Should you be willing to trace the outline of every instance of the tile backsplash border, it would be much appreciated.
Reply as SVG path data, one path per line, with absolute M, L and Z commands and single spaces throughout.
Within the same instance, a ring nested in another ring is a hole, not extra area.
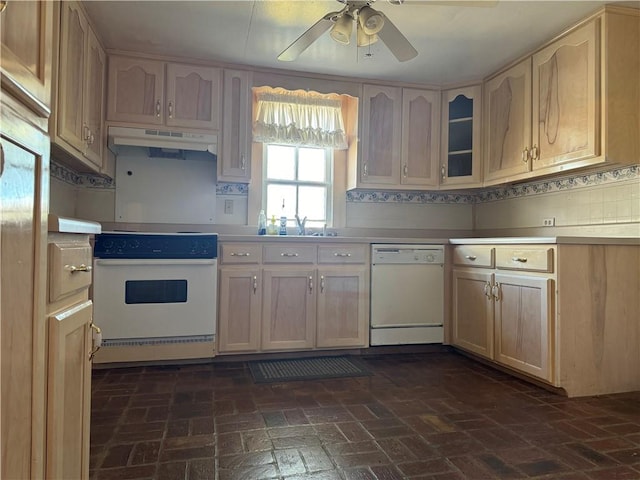
M 397 203 L 420 204 L 477 204 L 521 197 L 531 196 L 607 184 L 640 179 L 640 165 L 632 165 L 601 172 L 577 174 L 555 179 L 549 179 L 509 186 L 488 188 L 477 192 L 470 191 L 461 193 L 445 192 L 385 191 L 346 191 L 346 201 L 357 203 Z M 101 175 L 77 172 L 52 160 L 50 164 L 50 169 L 52 177 L 71 185 L 87 188 L 108 189 L 115 189 L 115 180 Z M 216 195 L 248 195 L 248 184 L 236 183 L 217 183 L 216 188 Z

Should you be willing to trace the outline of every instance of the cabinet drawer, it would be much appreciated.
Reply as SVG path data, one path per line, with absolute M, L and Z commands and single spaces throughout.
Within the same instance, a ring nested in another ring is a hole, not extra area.
M 226 264 L 259 264 L 262 260 L 262 245 L 257 243 L 232 243 L 230 244 L 222 244 L 221 249 L 220 262 Z
M 553 248 L 546 246 L 542 247 L 528 246 L 513 246 L 509 247 L 496 247 L 496 268 L 502 269 L 528 271 L 553 272 Z
M 49 244 L 49 301 L 54 302 L 66 296 L 78 291 L 89 287 L 92 282 L 92 250 L 90 245 L 77 245 Z
M 367 263 L 366 258 L 368 249 L 366 245 L 347 245 L 335 244 L 333 245 L 322 245 L 318 246 L 318 263 L 323 264 L 360 264 Z
M 315 263 L 317 260 L 317 245 L 295 245 L 289 244 L 287 245 L 266 245 L 264 248 L 264 263 Z
M 494 247 L 490 246 L 468 245 L 461 246 L 455 246 L 453 253 L 453 265 L 489 268 L 493 268 L 494 264 Z

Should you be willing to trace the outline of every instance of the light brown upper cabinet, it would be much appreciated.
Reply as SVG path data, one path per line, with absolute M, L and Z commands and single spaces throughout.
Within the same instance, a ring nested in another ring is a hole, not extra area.
M 56 18 L 59 23 L 57 58 L 55 73 L 55 106 L 51 124 L 50 132 L 55 149 L 56 157 L 68 163 L 77 170 L 100 172 L 103 164 L 103 148 L 105 143 L 104 114 L 106 55 L 93 31 L 79 2 L 63 2 L 56 5 Z
M 357 169 L 357 175 L 349 175 L 350 181 L 348 188 L 363 188 L 424 189 L 438 185 L 438 172 L 439 120 L 440 101 L 438 92 L 375 85 L 364 85 L 362 99 L 362 128 L 360 132 L 360 149 L 357 166 L 352 159 L 349 170 Z
M 435 91 L 408 89 L 403 89 L 402 96 L 402 128 L 400 184 L 413 186 L 434 187 L 438 185 L 438 163 L 440 95 Z
M 444 91 L 442 95 L 442 128 L 441 151 L 440 182 L 441 188 L 457 188 L 463 185 L 467 187 L 480 186 L 481 180 L 481 85 L 467 87 Z
M 9 91 L 42 117 L 48 117 L 50 113 L 51 101 L 51 81 L 52 45 L 50 40 L 52 35 L 52 23 L 54 1 L 11 1 L 6 3 L 6 8 L 0 15 L 0 38 L 1 42 L 0 61 L 0 67 L 2 88 Z
M 111 122 L 149 126 L 160 126 L 186 128 L 210 131 L 219 131 L 220 124 L 221 69 L 211 67 L 173 63 L 137 58 L 114 56 L 109 58 L 107 119 Z
M 248 182 L 251 178 L 251 72 L 246 71 L 224 70 L 224 85 L 223 89 L 224 95 L 223 105 L 224 117 L 222 148 L 217 164 L 219 181 L 232 182 Z
M 637 133 L 640 128 L 640 69 L 638 65 L 640 38 L 639 17 L 637 11 L 621 8 L 608 8 L 603 14 L 573 29 L 514 66 L 489 79 L 485 84 L 485 136 L 484 183 L 489 184 L 510 182 L 582 167 L 604 164 L 625 164 L 637 162 L 640 155 L 640 141 Z

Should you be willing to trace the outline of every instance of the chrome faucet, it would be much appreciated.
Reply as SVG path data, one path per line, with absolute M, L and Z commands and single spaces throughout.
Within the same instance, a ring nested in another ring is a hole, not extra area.
M 301 220 L 298 214 L 295 214 L 295 218 L 297 226 L 298 231 L 298 235 L 303 236 L 307 235 L 306 234 L 305 223 L 306 225 L 307 218 L 306 216 Z

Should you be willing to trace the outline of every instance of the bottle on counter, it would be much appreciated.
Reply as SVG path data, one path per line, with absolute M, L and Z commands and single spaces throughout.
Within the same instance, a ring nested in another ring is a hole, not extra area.
M 287 235 L 287 219 L 285 211 L 285 201 L 283 198 L 280 220 L 279 235 Z
M 276 219 L 275 215 L 272 215 L 270 222 L 270 223 L 267 227 L 267 235 L 277 235 L 278 233 L 278 227 L 276 223 Z
M 265 210 L 260 210 L 258 217 L 258 235 L 266 235 L 266 230 L 267 224 L 266 215 L 264 211 Z

